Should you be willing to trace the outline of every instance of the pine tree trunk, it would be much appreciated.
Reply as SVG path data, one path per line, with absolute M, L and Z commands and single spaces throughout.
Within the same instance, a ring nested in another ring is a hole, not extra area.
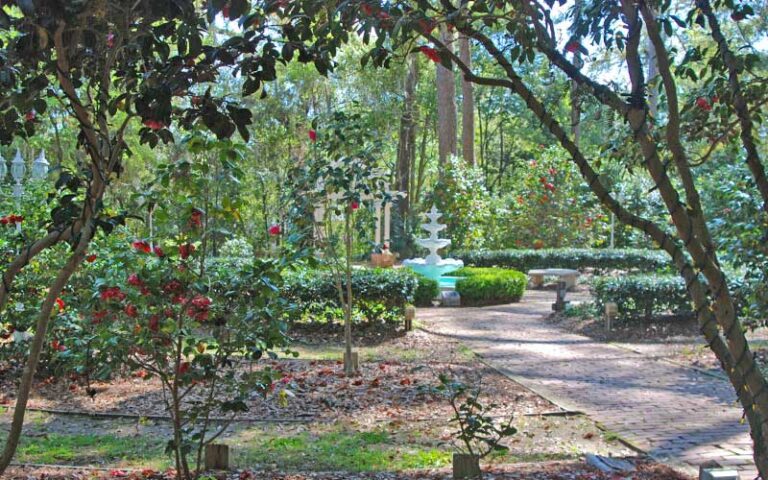
M 438 156 L 439 164 L 443 165 L 449 156 L 457 154 L 457 115 L 455 79 L 452 69 L 448 69 L 438 64 L 436 70 L 437 98 L 438 130 Z M 441 30 L 441 41 L 449 48 L 453 48 L 454 34 L 442 25 Z
M 404 85 L 404 98 L 403 113 L 401 117 L 397 161 L 397 189 L 401 192 L 408 193 L 411 187 L 410 182 L 413 166 L 415 162 L 416 132 L 415 90 L 418 79 L 418 65 L 417 58 L 412 55 L 408 60 L 408 69 Z M 409 210 L 410 199 L 407 195 L 397 203 L 402 221 L 404 221 Z
M 474 112 L 475 108 L 473 83 L 468 81 L 462 76 L 461 84 L 462 90 L 462 155 L 465 162 L 469 165 L 475 166 L 475 154 L 474 150 L 475 136 L 475 119 Z M 460 35 L 459 40 L 459 45 L 460 49 L 459 56 L 462 62 L 469 67 L 471 67 L 471 53 L 469 39 L 465 35 Z

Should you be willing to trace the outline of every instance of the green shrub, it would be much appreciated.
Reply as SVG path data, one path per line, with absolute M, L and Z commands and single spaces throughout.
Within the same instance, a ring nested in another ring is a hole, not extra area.
M 353 269 L 352 286 L 355 308 L 367 321 L 389 320 L 393 321 L 401 319 L 406 305 L 414 301 L 419 282 L 417 275 L 408 269 Z M 328 271 L 310 269 L 288 275 L 283 292 L 283 297 L 296 305 L 301 317 L 310 316 L 324 316 L 329 319 L 335 319 L 340 311 L 341 303 L 333 274 Z M 346 288 L 343 281 L 341 287 Z
M 465 264 L 480 267 L 497 267 L 510 268 L 525 272 L 537 268 L 563 268 L 581 270 L 588 268 L 593 268 L 601 270 L 615 269 L 628 270 L 637 270 L 645 272 L 652 272 L 660 270 L 667 270 L 672 266 L 668 257 L 664 252 L 656 250 L 626 249 L 545 249 L 537 250 L 511 249 L 509 250 L 462 252 L 456 252 L 453 256 L 463 260 Z
M 465 267 L 453 273 L 460 277 L 456 283 L 456 291 L 460 294 L 462 306 L 477 306 L 510 303 L 519 301 L 522 297 L 526 287 L 527 281 L 526 275 L 518 271 L 498 268 L 481 268 Z
M 683 279 L 679 276 L 658 274 L 660 275 L 633 275 L 618 277 L 599 277 L 592 281 L 591 289 L 598 312 L 604 312 L 605 303 L 612 302 L 617 303 L 619 310 L 618 315 L 620 319 L 643 318 L 648 319 L 662 314 L 671 313 L 679 315 L 693 315 L 693 306 L 688 296 Z M 737 311 L 742 317 L 745 322 L 754 323 L 756 319 L 748 316 L 748 300 L 751 290 L 742 277 L 736 272 L 726 271 L 731 294 Z
M 599 312 L 603 312 L 606 303 L 613 302 L 618 305 L 618 316 L 623 319 L 642 318 L 649 319 L 654 316 L 666 313 L 681 314 L 691 314 L 692 306 L 685 289 L 684 281 L 679 277 L 671 275 L 632 275 L 617 277 L 601 277 L 593 280 L 591 288 Z
M 413 302 L 415 306 L 422 307 L 432 306 L 432 300 L 440 294 L 439 282 L 437 280 L 431 279 L 422 275 L 417 275 L 418 283 L 414 296 Z

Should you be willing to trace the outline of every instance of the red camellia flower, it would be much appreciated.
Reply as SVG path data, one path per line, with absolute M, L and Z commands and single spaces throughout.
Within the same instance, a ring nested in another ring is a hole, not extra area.
M 310 129 L 312 130 L 309 130 L 308 135 L 310 139 L 312 142 L 316 142 L 317 138 L 317 133 L 314 129 Z
M 144 285 L 142 281 L 136 273 L 133 273 L 128 276 L 127 281 L 128 284 L 136 287 L 140 287 Z
M 58 307 L 60 313 L 64 311 L 65 309 L 65 302 L 59 297 L 58 296 L 55 300 L 55 302 Z
M 548 171 L 549 171 L 550 175 L 556 175 L 556 173 L 557 173 L 555 169 L 551 167 Z
M 93 324 L 97 324 L 101 322 L 108 314 L 108 310 L 101 310 L 99 311 L 94 311 L 92 314 L 92 322 Z
M 133 242 L 132 241 L 132 246 L 135 250 L 140 251 L 146 253 L 150 253 L 152 250 L 150 245 L 147 241 L 141 240 L 137 240 Z
M 144 286 L 142 286 L 140 290 L 141 295 L 144 296 L 148 296 L 152 293 L 151 292 L 148 287 Z
M 179 365 L 178 372 L 179 375 L 183 375 L 189 371 L 190 365 L 188 362 L 183 362 Z
M 34 110 L 30 110 L 32 111 L 27 112 L 25 116 L 25 120 L 28 122 L 31 122 L 35 120 L 36 118 L 36 113 Z
M 134 318 L 138 316 L 138 310 L 136 306 L 131 304 L 129 304 L 124 307 L 124 311 L 126 315 L 132 318 Z
M 190 218 L 189 222 L 192 227 L 198 228 L 202 226 L 202 217 L 203 213 L 201 210 L 197 209 L 193 209 Z
M 709 111 L 713 110 L 711 105 L 707 99 L 703 97 L 698 97 L 695 102 L 697 107 L 704 111 Z
M 51 343 L 51 348 L 55 351 L 57 351 L 62 352 L 67 350 L 67 348 L 57 340 L 52 340 Z
M 578 51 L 579 50 L 581 46 L 580 42 L 579 42 L 575 40 L 570 40 L 565 46 L 565 51 L 570 53 L 574 53 Z
M 155 314 L 150 317 L 148 324 L 148 329 L 149 327 L 150 331 L 157 332 L 159 329 L 159 325 L 160 319 L 159 315 Z
M 4 225 L 8 225 L 19 224 L 23 222 L 24 218 L 23 216 L 12 214 L 0 218 L 0 224 Z
M 269 227 L 268 232 L 271 236 L 276 236 L 281 234 L 281 228 L 279 224 L 274 224 Z
M 356 201 L 352 201 L 354 202 L 351 202 L 350 206 L 352 210 L 357 210 L 359 207 L 359 203 Z
M 97 257 L 97 255 L 95 254 L 91 254 L 86 257 L 86 261 L 89 263 L 93 263 L 96 261 Z
M 161 122 L 157 120 L 149 119 L 143 122 L 144 125 L 154 131 L 160 130 L 164 128 L 166 126 Z
M 187 259 L 196 249 L 196 248 L 193 244 L 187 243 L 186 244 L 180 245 L 179 248 L 179 252 L 182 259 Z
M 160 246 L 159 245 L 155 245 L 153 248 L 153 252 L 159 257 L 161 257 L 161 258 L 165 256 L 164 252 Z
M 551 183 L 546 183 L 545 186 L 546 189 L 553 192 L 555 191 L 555 186 Z
M 173 279 L 162 287 L 164 292 L 168 294 L 172 294 L 180 292 L 184 288 L 180 281 Z
M 734 11 L 731 15 L 732 20 L 737 21 L 741 21 L 745 19 L 746 17 L 745 13 L 742 11 Z
M 389 14 L 388 13 L 384 11 L 380 11 L 377 15 L 381 20 L 387 20 L 391 18 Z
M 373 10 L 372 6 L 366 3 L 361 3 L 361 9 L 363 13 L 367 16 L 372 16 L 373 14 Z
M 433 48 L 426 46 L 422 46 L 418 49 L 432 61 L 436 63 L 440 63 L 441 59 L 439 54 L 437 50 Z
M 126 296 L 121 290 L 120 287 L 114 286 L 112 287 L 108 287 L 100 293 L 100 299 L 107 301 L 112 299 L 116 299 L 119 301 L 125 300 Z

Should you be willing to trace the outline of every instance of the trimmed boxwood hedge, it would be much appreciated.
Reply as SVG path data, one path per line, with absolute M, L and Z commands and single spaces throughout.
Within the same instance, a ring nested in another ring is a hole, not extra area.
M 485 268 L 465 267 L 452 274 L 459 277 L 456 283 L 456 291 L 460 294 L 462 306 L 478 306 L 510 303 L 519 301 L 524 293 L 527 282 L 527 276 L 519 271 L 499 268 Z
M 647 319 L 664 314 L 693 315 L 693 306 L 688 296 L 683 279 L 678 276 L 668 274 L 640 275 L 636 274 L 618 277 L 598 277 L 592 281 L 591 290 L 597 307 L 602 315 L 606 303 L 613 302 L 617 304 L 619 309 L 618 317 L 622 319 L 643 318 Z M 737 312 L 745 312 L 750 289 L 739 273 L 726 271 L 731 292 Z M 745 317 L 746 322 L 755 322 L 755 318 Z
M 581 270 L 587 268 L 602 270 L 618 269 L 623 270 L 637 270 L 645 272 L 651 272 L 671 269 L 671 262 L 666 253 L 658 250 L 632 249 L 543 249 L 539 250 L 511 249 L 510 250 L 457 252 L 452 256 L 463 260 L 465 264 L 480 267 L 499 267 L 515 269 L 524 272 L 537 268 L 563 268 Z
M 672 275 L 630 275 L 618 277 L 599 277 L 592 281 L 591 289 L 599 312 L 603 312 L 606 303 L 613 302 L 618 305 L 618 318 L 623 319 L 642 318 L 649 319 L 654 316 L 666 313 L 680 314 L 692 314 L 692 306 L 686 291 L 684 281 L 680 277 Z
M 355 307 L 362 317 L 369 321 L 386 320 L 398 320 L 402 317 L 405 306 L 413 302 L 419 283 L 418 275 L 407 269 L 376 269 L 365 268 L 352 270 L 352 287 Z M 299 313 L 297 317 L 320 316 L 335 318 L 339 316 L 341 307 L 334 277 L 330 271 L 314 270 L 307 269 L 287 276 L 283 290 L 284 298 L 295 305 Z
M 439 296 L 440 293 L 439 282 L 433 279 L 431 279 L 422 275 L 416 274 L 417 276 L 418 284 L 414 294 L 413 302 L 416 307 L 425 307 L 432 306 L 432 300 Z

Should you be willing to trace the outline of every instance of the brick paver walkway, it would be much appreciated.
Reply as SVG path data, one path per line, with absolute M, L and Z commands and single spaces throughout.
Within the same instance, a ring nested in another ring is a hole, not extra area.
M 554 293 L 550 291 L 527 291 L 522 303 L 493 307 L 420 309 L 417 317 L 429 331 L 457 338 L 498 370 L 564 408 L 585 413 L 608 429 L 659 460 L 673 465 L 695 467 L 712 458 L 724 465 L 739 468 L 743 480 L 756 477 L 748 428 L 740 422 L 742 411 L 735 403 L 735 395 L 728 382 L 697 371 L 596 341 L 584 336 L 568 333 L 541 320 L 551 312 Z

